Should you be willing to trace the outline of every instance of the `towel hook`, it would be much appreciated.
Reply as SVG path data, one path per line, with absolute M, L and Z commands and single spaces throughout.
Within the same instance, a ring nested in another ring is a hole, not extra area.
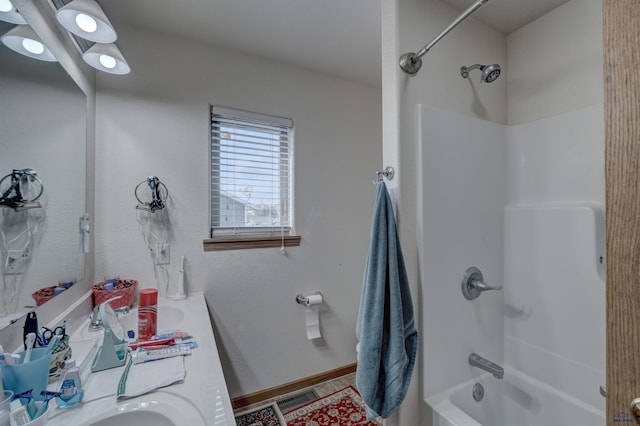
M 373 183 L 376 184 L 380 182 L 385 178 L 389 180 L 393 179 L 394 175 L 394 171 L 393 167 L 389 166 L 382 170 L 378 170 L 376 173 L 376 179 L 373 180 Z

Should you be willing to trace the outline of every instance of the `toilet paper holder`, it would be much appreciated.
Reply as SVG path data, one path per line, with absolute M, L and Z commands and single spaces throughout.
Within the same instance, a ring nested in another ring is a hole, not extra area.
M 308 303 L 308 296 L 303 296 L 305 295 L 298 293 L 295 298 L 296 303 L 303 305 L 307 305 Z M 318 291 L 317 291 L 313 294 L 322 296 L 322 294 Z

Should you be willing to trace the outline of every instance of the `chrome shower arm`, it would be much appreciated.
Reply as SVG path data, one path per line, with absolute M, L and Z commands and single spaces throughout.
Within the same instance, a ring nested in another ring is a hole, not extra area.
M 453 21 L 439 34 L 435 38 L 416 53 L 415 56 L 417 59 L 421 58 L 425 54 L 438 42 L 447 34 L 465 19 L 479 8 L 489 0 L 477 0 L 470 6 L 464 11 Z
M 416 53 L 406 53 L 400 57 L 400 68 L 406 73 L 412 75 L 416 74 L 421 67 L 422 63 L 421 58 L 424 55 L 439 41 L 455 27 L 489 0 L 477 0 L 464 11 L 439 34 L 435 38 Z
M 463 65 L 460 69 L 461 76 L 464 78 L 468 78 L 469 71 L 471 71 L 477 69 L 483 70 L 484 66 L 484 65 L 479 64 L 475 64 L 468 67 L 464 66 Z

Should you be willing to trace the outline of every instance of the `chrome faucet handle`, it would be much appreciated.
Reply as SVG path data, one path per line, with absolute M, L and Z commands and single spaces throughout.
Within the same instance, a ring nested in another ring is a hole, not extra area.
M 473 300 L 479 297 L 482 292 L 492 290 L 501 290 L 503 286 L 492 286 L 485 283 L 482 273 L 477 267 L 470 267 L 465 272 L 465 274 L 461 283 L 462 292 L 466 300 Z
M 100 304 L 97 304 L 94 308 L 91 315 L 91 320 L 88 328 L 90 332 L 91 331 L 97 331 L 103 329 L 103 324 L 102 319 L 100 315 L 99 310 L 100 305 L 105 303 L 109 303 L 114 300 L 120 299 L 123 296 L 116 296 L 111 298 Z M 114 311 L 125 315 L 129 312 L 129 308 L 125 306 L 126 310 L 123 308 L 119 308 Z
M 124 306 L 119 308 L 114 309 L 114 310 L 119 317 L 125 315 L 126 315 L 130 312 L 130 308 L 128 306 Z
M 93 310 L 91 314 L 91 318 L 90 322 L 89 327 L 88 326 L 89 331 L 97 331 L 103 329 L 102 320 L 100 316 L 98 308 L 99 308 L 99 305 L 96 305 Z
M 473 280 L 472 279 L 471 286 L 476 288 L 479 289 L 482 293 L 482 291 L 495 290 L 502 290 L 502 286 L 493 286 L 489 285 L 482 281 L 478 280 Z

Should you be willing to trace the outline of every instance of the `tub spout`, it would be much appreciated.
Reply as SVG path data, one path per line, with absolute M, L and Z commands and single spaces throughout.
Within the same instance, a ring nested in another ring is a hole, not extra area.
M 500 366 L 479 355 L 475 353 L 471 353 L 469 357 L 468 361 L 470 365 L 477 367 L 490 373 L 497 379 L 502 379 L 504 375 L 504 369 Z

